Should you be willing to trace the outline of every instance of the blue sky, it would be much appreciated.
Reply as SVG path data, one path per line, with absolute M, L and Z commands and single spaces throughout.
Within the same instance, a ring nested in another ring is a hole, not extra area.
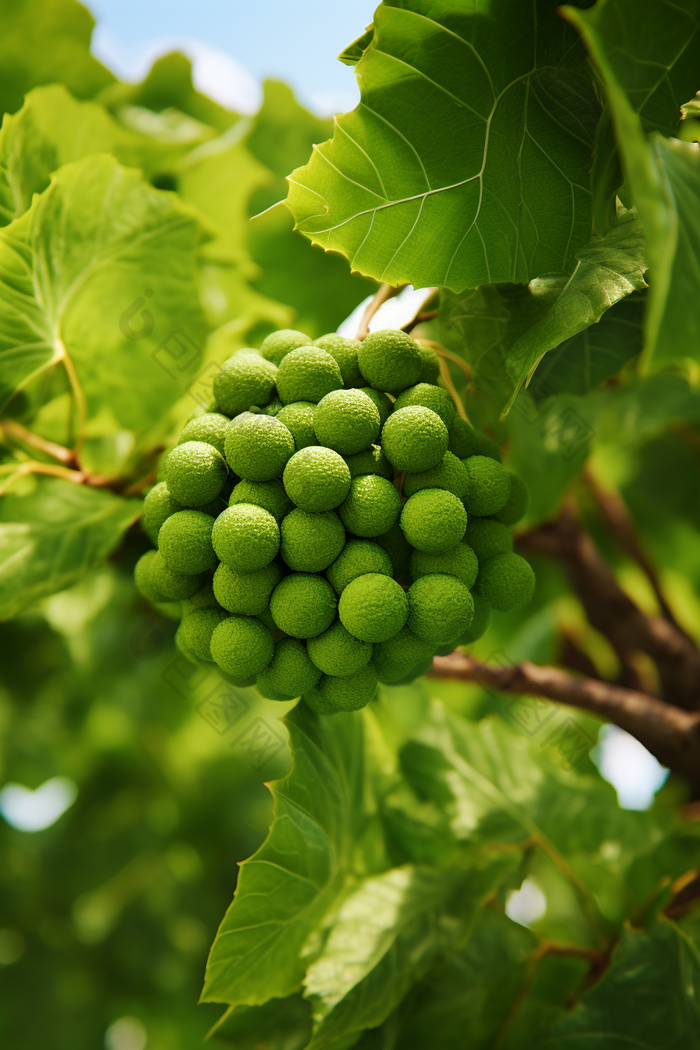
M 156 55 L 178 46 L 193 58 L 196 86 L 236 109 L 251 112 L 256 108 L 259 82 L 270 76 L 287 81 L 306 105 L 323 115 L 353 108 L 359 97 L 352 69 L 338 62 L 335 56 L 362 32 L 371 21 L 378 0 L 245 0 L 196 0 L 170 0 L 166 3 L 152 0 L 86 0 L 98 23 L 93 38 L 93 52 L 120 77 L 131 80 L 141 79 Z

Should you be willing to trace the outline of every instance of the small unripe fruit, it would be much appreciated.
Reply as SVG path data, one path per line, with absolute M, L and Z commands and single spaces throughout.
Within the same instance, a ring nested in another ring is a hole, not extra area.
M 257 482 L 242 480 L 233 488 L 229 501 L 229 506 L 245 503 L 261 507 L 274 516 L 279 525 L 284 516 L 292 510 L 294 505 L 287 495 L 281 481 L 277 479 L 265 482 Z
M 461 541 L 464 536 L 467 524 L 467 515 L 463 504 L 453 493 L 440 489 L 424 489 L 411 496 L 404 506 L 401 514 L 400 525 L 408 542 L 417 550 L 430 554 L 440 554 L 449 550 Z
M 455 577 L 441 574 L 423 576 L 412 585 L 408 592 L 409 612 L 407 626 L 418 637 L 436 646 L 444 644 L 459 636 L 461 632 L 465 631 L 472 621 L 474 609 L 472 597 L 468 588 Z
M 510 494 L 511 483 L 509 474 L 499 462 L 487 456 L 475 455 L 463 460 L 469 477 L 469 488 L 465 503 L 469 513 L 483 518 L 495 514 L 505 506 Z
M 430 488 L 441 488 L 451 492 L 461 500 L 465 498 L 468 492 L 469 478 L 467 471 L 462 461 L 448 451 L 440 462 L 434 468 L 418 473 L 406 473 L 403 484 L 403 494 L 408 497 L 423 489 Z
M 377 475 L 363 475 L 352 480 L 348 496 L 338 509 L 338 513 L 348 531 L 354 535 L 362 537 L 375 537 L 387 532 L 397 521 L 401 512 L 401 500 L 396 488 L 387 480 Z
M 169 568 L 176 572 L 188 574 L 199 574 L 214 566 L 217 560 L 212 544 L 212 532 L 215 521 L 214 517 L 197 510 L 181 510 L 170 516 L 163 524 L 160 530 L 158 540 L 158 548 Z
M 134 569 L 134 580 L 136 587 L 139 592 L 145 599 L 153 604 L 162 601 L 163 597 L 156 588 L 151 579 L 151 570 L 152 564 L 158 552 L 154 550 L 149 550 L 139 558 Z
M 419 342 L 417 343 L 422 363 L 418 382 L 423 383 L 437 384 L 438 379 L 440 375 L 440 367 L 439 358 L 434 349 Z
M 283 481 L 287 494 L 294 503 L 304 511 L 317 512 L 333 510 L 341 504 L 350 490 L 351 478 L 349 469 L 341 456 L 330 448 L 318 446 L 310 446 L 294 454 L 288 462 L 284 470 Z
M 522 608 L 532 599 L 535 587 L 535 575 L 529 563 L 519 555 L 512 553 L 503 553 L 490 558 L 481 568 L 477 582 L 478 592 L 490 606 L 498 611 L 506 612 Z
M 440 554 L 431 554 L 415 551 L 411 558 L 410 568 L 412 579 L 416 580 L 426 575 L 437 574 L 453 575 L 470 589 L 475 583 L 479 569 L 479 562 L 476 555 L 470 546 L 465 542 L 460 542 L 454 547 Z
M 488 628 L 491 620 L 491 609 L 487 602 L 477 593 L 473 593 L 472 597 L 474 605 L 474 613 L 472 621 L 468 628 L 461 634 L 457 640 L 456 645 L 468 645 L 474 642 L 483 636 Z
M 246 410 L 252 405 L 262 406 L 268 403 L 273 397 L 277 372 L 276 366 L 256 353 L 237 353 L 223 363 L 215 375 L 213 381 L 213 394 L 220 411 L 231 417 Z
M 511 482 L 510 494 L 504 506 L 493 517 L 498 521 L 508 526 L 512 526 L 521 520 L 527 512 L 529 504 L 529 491 L 523 481 L 515 474 L 508 472 Z
M 161 526 L 169 516 L 183 509 L 183 505 L 173 498 L 169 492 L 165 482 L 159 482 L 149 491 L 144 500 L 142 524 L 145 533 L 153 543 L 157 543 L 158 535 Z
M 345 587 L 340 597 L 339 612 L 340 620 L 351 634 L 366 642 L 383 642 L 395 634 L 405 625 L 408 614 L 408 601 L 405 593 L 399 584 L 392 578 L 378 574 L 368 574 L 357 578 Z
M 495 442 L 480 431 L 476 430 L 468 423 L 457 416 L 449 429 L 449 450 L 459 458 L 464 459 L 473 455 L 487 456 L 500 461 L 501 453 Z
M 402 680 L 416 667 L 426 661 L 431 659 L 433 652 L 430 644 L 420 639 L 405 627 L 395 635 L 389 639 L 375 646 L 374 650 L 373 661 L 380 682 L 387 684 L 396 684 Z
M 196 441 L 203 442 L 213 445 L 221 455 L 225 457 L 225 441 L 230 421 L 228 417 L 220 413 L 212 412 L 203 414 L 192 419 L 184 426 L 178 445 L 188 441 Z
M 260 673 L 271 661 L 274 650 L 274 644 L 271 632 L 256 618 L 241 616 L 229 616 L 216 626 L 211 636 L 210 649 L 212 658 L 222 670 L 228 674 L 243 678 Z
M 294 402 L 282 407 L 276 416 L 290 431 L 294 439 L 296 452 L 309 446 L 318 444 L 314 429 L 314 417 L 316 405 L 311 402 Z
M 380 415 L 380 430 L 384 424 L 393 411 L 393 401 L 386 393 L 376 390 L 371 387 L 360 386 L 359 389 L 364 393 L 372 400 Z
M 206 607 L 194 610 L 183 619 L 176 633 L 176 642 L 179 648 L 186 653 L 191 653 L 197 660 L 212 661 L 210 646 L 213 631 L 228 615 L 222 610 L 210 607 Z
M 314 665 L 309 656 L 304 642 L 295 638 L 286 637 L 278 640 L 275 644 L 274 654 L 270 664 L 258 675 L 257 686 L 267 697 L 273 691 L 286 699 L 294 699 L 314 687 L 321 677 L 321 671 Z
M 155 552 L 147 567 L 148 575 L 148 584 L 154 594 L 158 595 L 158 600 L 174 602 L 181 601 L 190 597 L 199 589 L 203 581 L 203 575 L 184 574 L 175 572 L 168 567 L 160 552 Z
M 311 341 L 309 337 L 303 333 L 296 330 L 284 329 L 272 333 L 263 340 L 260 349 L 261 356 L 278 366 L 286 355 L 293 350 L 310 345 Z
M 385 329 L 370 334 L 363 340 L 358 351 L 358 361 L 360 370 L 364 378 L 373 388 L 393 394 L 397 394 L 407 387 L 417 383 L 423 364 L 418 346 L 411 336 L 399 330 Z
M 283 519 L 281 526 L 281 555 L 286 564 L 295 571 L 311 573 L 323 571 L 338 557 L 345 543 L 345 530 L 339 517 L 333 511 L 312 513 L 296 508 Z
M 191 441 L 177 446 L 170 452 L 165 461 L 164 468 L 165 481 L 171 496 L 186 507 L 198 507 L 209 502 L 219 495 L 223 488 L 228 474 L 225 460 L 213 446 L 205 442 Z
M 288 576 L 280 582 L 273 592 L 270 601 L 270 613 L 277 627 L 285 633 L 297 638 L 312 638 L 324 632 L 331 624 L 336 617 L 337 601 L 336 596 L 330 584 L 321 577 L 301 573 Z
M 221 561 L 237 572 L 252 572 L 261 569 L 270 563 L 277 554 L 280 544 L 280 532 L 274 517 L 260 507 L 247 504 L 238 504 L 226 509 L 216 520 L 212 534 L 212 543 L 217 555 Z
M 382 429 L 382 447 L 385 455 L 396 470 L 416 473 L 428 470 L 436 466 L 443 459 L 448 443 L 448 431 L 440 417 L 431 410 L 420 406 L 409 406 L 392 413 Z
M 304 401 L 317 403 L 328 393 L 343 386 L 342 376 L 339 368 L 332 356 L 325 351 L 314 347 L 306 347 L 292 351 L 282 360 L 277 377 L 277 389 L 280 400 L 286 405 L 293 402 Z
M 360 344 L 359 340 L 347 338 L 334 333 L 330 333 L 314 341 L 313 345 L 328 352 L 334 358 L 340 369 L 344 384 L 346 388 L 359 387 L 363 382 L 358 363 L 358 351 Z
M 499 554 L 511 552 L 513 548 L 513 542 L 511 534 L 507 527 L 501 523 L 487 518 L 470 517 L 465 536 L 465 540 L 473 549 L 481 566 L 489 559 Z
M 378 410 L 372 400 L 359 389 L 336 390 L 326 395 L 317 405 L 314 417 L 314 429 L 319 442 L 343 455 L 352 455 L 367 449 L 377 438 L 380 428 L 380 418 Z
M 304 694 L 303 698 L 308 707 L 317 714 L 325 715 L 358 710 L 366 706 L 376 696 L 377 682 L 377 675 L 371 662 L 359 672 L 351 676 L 342 678 L 323 676 L 315 687 Z
M 328 579 L 338 594 L 353 580 L 360 576 L 371 573 L 385 575 L 391 577 L 393 573 L 392 561 L 386 551 L 376 543 L 365 540 L 350 540 L 345 546 L 338 557 L 327 570 L 326 574 Z
M 291 433 L 283 423 L 276 418 L 260 415 L 252 415 L 245 418 L 232 421 L 226 439 L 226 458 L 233 471 L 247 481 L 269 481 L 281 475 L 287 462 L 295 450 L 294 439 Z
M 240 615 L 259 615 L 267 608 L 272 592 L 279 582 L 281 577 L 280 567 L 274 562 L 254 572 L 241 574 L 236 572 L 223 563 L 217 567 L 213 580 L 213 592 L 219 605 L 228 611 Z
M 399 393 L 394 408 L 395 412 L 411 405 L 419 405 L 430 409 L 440 416 L 448 430 L 456 418 L 456 411 L 454 403 L 447 391 L 435 385 L 426 383 L 419 383 Z
M 398 578 L 406 578 L 409 573 L 410 560 L 413 549 L 406 539 L 398 523 L 385 533 L 374 538 L 374 542 L 383 548 L 390 557 L 393 567 L 393 575 Z
M 314 638 L 310 638 L 307 644 L 308 653 L 312 661 L 324 674 L 335 677 L 346 677 L 362 670 L 369 662 L 372 657 L 372 645 L 351 635 L 341 623 L 337 622 L 322 634 Z

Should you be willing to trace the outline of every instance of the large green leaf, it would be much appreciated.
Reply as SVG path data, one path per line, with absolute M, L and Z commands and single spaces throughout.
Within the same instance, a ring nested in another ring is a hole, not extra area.
M 372 41 L 356 65 L 363 100 L 354 112 L 340 118 L 332 141 L 319 147 L 308 164 L 292 173 L 288 201 L 298 228 L 315 243 L 346 255 L 354 269 L 385 282 L 445 286 L 457 291 L 484 283 L 528 281 L 539 274 L 570 270 L 576 254 L 589 240 L 591 223 L 588 171 L 599 103 L 582 46 L 546 0 L 530 5 L 514 0 L 479 0 L 462 7 L 446 0 L 387 0 L 376 11 Z
M 89 98 L 114 81 L 113 75 L 90 54 L 90 41 L 94 20 L 86 7 L 74 0 L 0 0 L 0 20 L 2 27 L 0 38 L 0 113 L 16 111 L 22 104 L 24 94 L 35 86 L 56 82 L 64 83 L 77 98 Z
M 85 394 L 88 416 L 96 416 L 106 404 L 116 421 L 139 435 L 154 425 L 170 405 L 183 395 L 185 382 L 200 366 L 204 324 L 196 286 L 196 260 L 201 231 L 197 217 L 170 194 L 154 190 L 136 171 L 123 168 L 106 155 L 97 155 L 62 167 L 26 213 L 0 233 L 0 361 L 2 365 L 2 403 L 39 373 L 69 356 Z M 179 331 L 187 346 L 162 347 L 160 343 Z
M 7 494 L 0 503 L 0 620 L 8 619 L 30 606 L 38 599 L 68 587 L 100 562 L 117 546 L 125 531 L 141 514 L 141 502 L 123 498 L 103 489 L 98 489 L 55 478 L 37 478 L 32 493 L 25 495 Z
M 441 319 L 461 336 L 464 356 L 470 361 L 477 386 L 482 381 L 501 399 L 510 394 L 504 407 L 508 409 L 521 386 L 547 353 L 600 320 L 608 308 L 634 291 L 644 288 L 645 250 L 642 227 L 634 212 L 623 212 L 605 237 L 595 237 L 578 253 L 572 273 L 545 274 L 526 285 L 485 285 L 462 294 L 444 293 L 441 309 Z
M 306 160 L 315 143 L 329 137 L 333 122 L 316 117 L 299 104 L 290 88 L 279 81 L 265 81 L 263 105 L 254 118 L 245 142 L 248 149 L 271 174 L 266 185 L 261 185 L 250 200 L 250 214 L 255 216 L 249 227 L 249 248 L 261 271 L 252 284 L 260 293 L 292 306 L 297 313 L 293 323 L 314 338 L 336 329 L 362 299 L 374 291 L 374 284 L 349 271 L 345 260 L 336 255 L 322 253 L 305 238 L 293 232 L 293 221 L 285 207 L 269 208 L 284 197 L 287 189 L 285 177 L 294 168 Z
M 539 1045 L 545 1050 L 588 1050 L 593 1045 L 609 1050 L 626 1050 L 632 1046 L 644 1050 L 698 1050 L 700 1046 L 700 955 L 696 946 L 673 923 L 659 922 L 648 931 L 625 929 L 606 972 L 598 985 L 582 997 L 581 1001 L 557 1023 Z
M 294 755 L 294 769 L 287 779 L 274 783 L 275 815 L 267 840 L 256 854 L 242 864 L 234 900 L 220 928 L 210 954 L 202 1000 L 229 1003 L 234 1006 L 263 1004 L 272 998 L 286 998 L 301 988 L 306 966 L 302 953 L 308 939 L 317 935 L 325 914 L 337 897 L 353 868 L 353 853 L 368 821 L 363 763 L 362 715 L 352 714 L 317 718 L 301 703 L 288 720 Z
M 455 946 L 463 930 L 459 912 L 466 906 L 460 888 L 466 877 L 457 869 L 407 865 L 368 879 L 346 899 L 334 921 L 321 955 L 309 968 L 305 982 L 307 995 L 313 1001 L 316 1026 L 309 1047 L 317 1050 L 334 1045 L 333 1041 L 381 1024 L 440 954 Z
M 628 186 L 638 210 L 646 235 L 649 268 L 653 276 L 647 318 L 646 360 L 655 363 L 667 363 L 687 356 L 698 360 L 700 341 L 700 317 L 687 306 L 696 299 L 700 266 L 700 221 L 696 202 L 700 191 L 700 156 L 696 144 L 665 138 L 656 131 L 647 137 L 637 107 L 645 85 L 652 91 L 656 82 L 643 79 L 650 48 L 656 57 L 649 77 L 665 77 L 665 65 L 686 48 L 691 52 L 695 71 L 700 60 L 700 35 L 696 16 L 700 11 L 698 0 L 685 0 L 681 6 L 657 2 L 646 7 L 644 19 L 632 19 L 636 29 L 630 41 L 631 52 L 619 47 L 619 28 L 634 7 L 625 0 L 601 0 L 591 10 L 565 9 L 566 16 L 578 27 L 604 80 Z M 668 90 L 664 79 L 663 92 Z
M 311 1033 L 311 1006 L 299 994 L 285 999 L 273 999 L 263 1005 L 230 1007 L 208 1035 L 223 1043 L 232 1046 L 239 1050 L 306 1050 Z

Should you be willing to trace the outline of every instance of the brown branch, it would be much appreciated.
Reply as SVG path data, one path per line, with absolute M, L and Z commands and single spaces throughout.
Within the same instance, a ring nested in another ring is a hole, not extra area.
M 550 556 L 560 561 L 568 576 L 573 589 L 583 605 L 590 623 L 608 639 L 619 654 L 641 651 L 651 657 L 658 669 L 664 700 L 688 710 L 697 710 L 700 705 L 700 653 L 694 644 L 671 623 L 659 616 L 647 616 L 618 584 L 613 573 L 579 523 L 570 505 L 566 505 L 556 521 L 519 536 L 518 547 L 525 552 Z
M 402 330 L 409 333 L 416 327 L 433 319 L 438 316 L 440 310 L 420 311 L 413 320 L 402 327 Z
M 35 434 L 13 420 L 8 419 L 0 422 L 0 430 L 11 440 L 25 444 L 57 460 L 66 466 L 77 467 L 74 451 Z
M 506 693 L 537 696 L 585 710 L 597 717 L 614 723 L 634 736 L 664 765 L 696 782 L 700 782 L 700 713 L 692 713 L 664 703 L 644 693 L 634 691 L 600 680 L 576 677 L 553 667 L 540 667 L 528 661 L 508 666 L 486 665 L 463 653 L 455 653 L 447 657 L 435 657 L 430 676 L 471 682 Z
M 369 333 L 369 324 L 381 306 L 391 298 L 398 294 L 400 288 L 383 283 L 379 288 L 364 310 L 356 336 L 357 340 L 363 340 Z
M 589 467 L 585 467 L 582 477 L 591 492 L 598 508 L 622 550 L 639 565 L 650 583 L 663 616 L 680 631 L 685 634 L 679 626 L 664 596 L 656 569 L 641 544 L 628 508 L 618 493 L 602 486 Z

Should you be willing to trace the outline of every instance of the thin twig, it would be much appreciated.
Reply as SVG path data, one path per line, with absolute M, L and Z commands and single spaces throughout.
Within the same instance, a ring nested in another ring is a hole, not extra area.
M 382 305 L 391 298 L 398 294 L 400 288 L 383 283 L 377 291 L 363 313 L 356 336 L 357 340 L 363 340 L 369 333 L 369 325 L 372 319 Z
M 465 422 L 469 422 L 466 410 L 453 382 L 447 363 L 442 357 L 439 362 L 440 373 L 446 388 L 452 399 L 459 415 Z
M 583 472 L 582 477 L 590 491 L 601 513 L 622 550 L 639 565 L 650 583 L 663 616 L 679 630 L 682 631 L 665 599 L 655 567 L 642 547 L 627 507 L 619 494 L 604 487 L 595 476 L 588 465 Z
M 437 353 L 439 357 L 449 359 L 458 366 L 463 372 L 468 383 L 472 382 L 472 373 L 470 367 L 463 359 L 449 351 L 441 344 L 435 341 L 426 339 L 419 337 L 416 341 L 423 345 L 430 347 Z
M 2 420 L 0 424 L 0 428 L 7 437 L 30 446 L 52 457 L 67 466 L 76 464 L 75 455 L 73 451 L 63 446 L 43 438 L 27 429 L 13 420 Z
M 439 312 L 438 310 L 433 310 L 429 311 L 424 311 L 417 314 L 414 319 L 402 327 L 402 330 L 409 333 L 416 327 L 433 319 L 438 316 Z
M 602 680 L 576 677 L 554 667 L 541 667 L 528 661 L 506 666 L 484 664 L 460 651 L 446 657 L 435 657 L 430 676 L 470 682 L 512 694 L 537 696 L 585 710 L 600 718 L 614 723 L 634 736 L 665 766 L 700 783 L 700 713 L 686 711 L 663 702 L 646 694 L 626 689 Z
M 0 487 L 0 495 L 6 494 L 11 488 L 14 483 L 22 477 L 32 474 L 39 474 L 57 477 L 79 484 L 86 483 L 87 477 L 83 472 L 62 466 L 29 460 L 17 465 L 17 469 L 10 476 Z

